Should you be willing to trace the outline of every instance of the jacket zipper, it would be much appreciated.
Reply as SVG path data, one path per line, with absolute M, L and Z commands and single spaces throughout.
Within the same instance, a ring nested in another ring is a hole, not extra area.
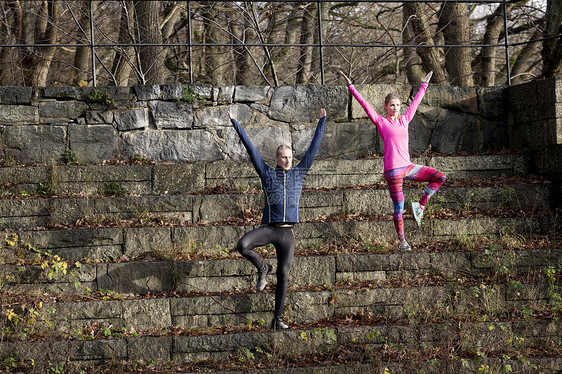
M 283 173 L 284 177 L 283 189 L 284 187 L 284 201 L 283 218 L 283 222 L 286 222 L 286 204 L 287 200 L 286 195 L 286 172 L 284 169 Z

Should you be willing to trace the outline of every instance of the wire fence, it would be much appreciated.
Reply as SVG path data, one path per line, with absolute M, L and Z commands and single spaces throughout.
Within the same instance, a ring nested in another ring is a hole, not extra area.
M 197 51 L 203 49 L 222 48 L 217 54 L 225 55 L 227 59 L 235 59 L 234 50 L 245 50 L 266 84 L 277 85 L 288 82 L 290 78 L 277 78 L 273 54 L 288 48 L 297 50 L 307 47 L 313 49 L 315 74 L 311 74 L 313 83 L 326 84 L 326 70 L 340 64 L 335 60 L 349 61 L 345 51 L 363 50 L 363 56 L 368 56 L 373 51 L 377 51 L 373 64 L 383 61 L 398 50 L 426 48 L 468 48 L 472 49 L 499 48 L 503 50 L 505 82 L 509 85 L 512 83 L 510 50 L 516 47 L 542 42 L 548 39 L 542 37 L 520 41 L 510 41 L 507 5 L 519 2 L 511 0 L 481 0 L 477 1 L 461 0 L 442 0 L 422 1 L 415 0 L 355 1 L 347 1 L 346 4 L 355 3 L 391 4 L 418 3 L 463 3 L 480 5 L 487 4 L 499 4 L 503 13 L 503 41 L 498 43 L 438 44 L 429 45 L 417 42 L 409 43 L 400 43 L 395 40 L 385 41 L 379 38 L 366 42 L 362 40 L 352 40 L 343 42 L 334 37 L 340 31 L 332 29 L 333 20 L 324 20 L 323 3 L 334 3 L 333 1 L 319 0 L 306 2 L 293 0 L 278 3 L 295 3 L 300 6 L 306 4 L 309 10 L 315 7 L 314 24 L 311 28 L 309 38 L 291 42 L 270 41 L 265 38 L 256 37 L 252 40 L 236 37 L 231 30 L 225 31 L 226 37 L 214 39 L 197 35 L 203 28 L 200 23 L 209 21 L 222 31 L 228 28 L 221 23 L 227 23 L 235 15 L 225 15 L 224 19 L 211 15 L 203 16 L 194 14 L 193 8 L 199 9 L 212 3 L 236 3 L 240 4 L 265 3 L 254 0 L 243 2 L 205 2 L 187 1 L 181 2 L 181 9 L 186 15 L 182 21 L 183 36 L 178 32 L 164 42 L 139 42 L 132 36 L 128 42 L 120 41 L 118 37 L 109 35 L 101 26 L 104 22 L 97 14 L 103 8 L 110 13 L 112 8 L 108 4 L 113 2 L 122 8 L 127 2 L 88 0 L 87 10 L 84 15 L 88 22 L 75 22 L 82 25 L 80 29 L 81 37 L 69 42 L 11 43 L 0 44 L 0 48 L 31 50 L 54 48 L 58 50 L 85 48 L 89 50 L 89 68 L 81 68 L 82 76 L 94 86 L 98 85 L 101 75 L 114 76 L 114 68 L 108 65 L 109 50 L 114 55 L 131 48 L 135 51 L 125 59 L 138 76 L 142 76 L 139 50 L 143 48 L 162 48 L 182 56 L 181 67 L 175 66 L 176 71 L 182 71 L 181 78 L 189 83 L 198 81 L 197 72 L 214 57 L 210 54 L 204 55 Z M 260 22 L 256 21 L 252 26 L 259 32 Z M 296 56 L 287 65 L 296 64 Z M 258 48 L 262 57 L 256 57 Z M 560 38 L 559 34 L 549 38 Z

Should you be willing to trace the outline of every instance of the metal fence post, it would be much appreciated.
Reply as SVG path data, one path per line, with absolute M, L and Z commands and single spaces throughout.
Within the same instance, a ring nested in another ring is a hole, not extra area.
M 322 16 L 322 6 L 321 1 L 317 1 L 318 23 L 319 48 L 320 60 L 321 85 L 325 85 L 324 71 L 324 67 L 323 44 L 323 39 Z
M 188 50 L 189 72 L 189 80 L 190 84 L 193 84 L 193 74 L 192 53 L 192 32 L 191 13 L 191 9 L 190 7 L 191 1 L 187 1 L 187 5 L 188 37 Z
M 91 59 L 92 71 L 93 87 L 97 87 L 96 69 L 95 58 L 95 48 L 94 31 L 93 12 L 93 8 L 92 6 L 93 0 L 89 0 L 89 7 L 90 29 L 90 39 Z
M 505 36 L 504 41 L 505 49 L 506 61 L 507 83 L 510 87 L 511 83 L 510 58 L 509 51 L 508 31 L 507 20 L 507 14 L 506 7 L 507 1 L 503 0 L 502 5 L 503 5 L 504 25 L 504 32 Z

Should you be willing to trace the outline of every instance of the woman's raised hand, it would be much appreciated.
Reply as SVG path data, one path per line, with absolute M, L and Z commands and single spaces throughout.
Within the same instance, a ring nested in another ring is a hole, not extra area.
M 433 71 L 430 71 L 426 76 L 422 78 L 421 82 L 424 83 L 429 83 L 430 80 L 433 74 Z
M 344 74 L 346 73 L 342 73 L 344 72 L 340 70 L 340 73 L 346 81 L 348 86 L 352 84 L 351 80 Z

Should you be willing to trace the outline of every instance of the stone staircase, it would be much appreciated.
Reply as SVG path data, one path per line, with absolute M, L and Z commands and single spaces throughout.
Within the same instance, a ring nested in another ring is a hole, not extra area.
M 265 292 L 255 292 L 255 270 L 232 249 L 240 237 L 259 224 L 262 196 L 254 170 L 247 164 L 228 162 L 199 163 L 25 166 L 0 168 L 0 188 L 0 214 L 4 265 L 0 267 L 0 296 L 2 300 L 1 369 L 10 372 L 30 371 L 45 372 L 252 372 L 337 373 L 408 372 L 559 372 L 562 368 L 561 290 L 560 218 L 551 206 L 551 182 L 530 174 L 530 162 L 524 154 L 501 154 L 419 157 L 412 162 L 434 166 L 448 175 L 447 183 L 433 198 L 423 225 L 419 229 L 408 212 L 404 227 L 414 250 L 405 254 L 397 251 L 391 204 L 382 175 L 382 159 L 318 160 L 308 175 L 301 201 L 301 222 L 295 230 L 297 245 L 285 315 L 292 329 L 272 332 L 268 327 L 274 304 L 275 277 L 271 275 Z M 417 199 L 422 191 L 421 183 L 405 185 L 406 201 Z M 268 246 L 259 252 L 275 266 L 274 249 Z

